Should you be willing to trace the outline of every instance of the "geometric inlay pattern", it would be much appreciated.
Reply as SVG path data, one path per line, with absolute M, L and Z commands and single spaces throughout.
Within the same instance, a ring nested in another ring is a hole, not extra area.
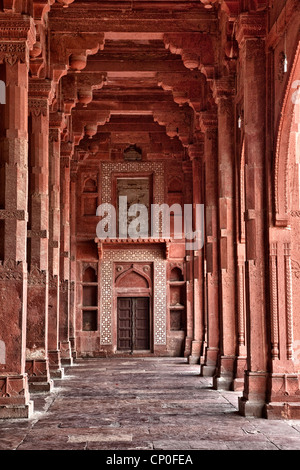
M 112 319 L 113 313 L 112 309 L 113 303 L 113 270 L 114 262 L 135 262 L 140 261 L 153 262 L 154 268 L 153 296 L 154 302 L 154 344 L 159 345 L 166 345 L 166 310 L 167 306 L 166 301 L 167 288 L 166 279 L 166 262 L 161 248 L 157 247 L 141 249 L 142 248 L 130 249 L 121 249 L 111 247 L 103 250 L 103 258 L 101 261 L 101 282 L 100 286 L 101 290 L 100 335 L 100 344 L 105 345 L 112 344 Z
M 153 204 L 164 204 L 164 198 L 165 187 L 164 182 L 164 166 L 163 162 L 116 162 L 118 163 L 102 162 L 101 181 L 101 202 L 102 204 L 106 203 L 111 204 L 112 200 L 112 173 L 116 172 L 119 173 L 133 173 L 137 176 L 140 172 L 149 172 L 153 173 Z M 155 220 L 155 231 L 157 232 L 160 227 L 160 222 Z

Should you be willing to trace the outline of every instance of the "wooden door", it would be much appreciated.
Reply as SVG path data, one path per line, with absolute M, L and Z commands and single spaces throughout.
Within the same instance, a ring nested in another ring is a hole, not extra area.
M 118 350 L 130 351 L 139 350 L 150 350 L 150 325 L 149 302 L 149 298 L 145 297 L 123 297 L 118 299 L 117 307 L 118 327 Z

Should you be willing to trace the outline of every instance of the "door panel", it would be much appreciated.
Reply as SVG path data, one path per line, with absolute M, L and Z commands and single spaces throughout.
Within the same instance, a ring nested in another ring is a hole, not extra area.
M 149 343 L 149 298 L 136 298 L 135 313 L 134 335 L 135 333 L 134 349 L 139 350 L 148 350 L 150 346 Z
M 132 298 L 118 298 L 118 350 L 131 350 L 132 348 Z
M 118 298 L 117 306 L 118 326 L 118 350 L 150 350 L 150 325 L 149 302 L 149 298 L 143 297 L 131 298 Z

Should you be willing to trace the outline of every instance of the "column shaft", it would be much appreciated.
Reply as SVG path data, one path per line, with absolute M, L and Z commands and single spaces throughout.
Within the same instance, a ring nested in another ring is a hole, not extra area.
M 28 49 L 27 35 L 31 28 L 30 19 L 24 16 L 20 22 L 24 39 L 16 41 L 7 49 L 9 44 L 0 42 L 2 46 L 0 54 L 0 78 L 6 84 L 6 104 L 0 104 L 0 181 L 2 182 L 0 190 L 0 217 L 2 242 L 0 256 L 0 405 L 0 418 L 28 418 L 33 410 L 33 403 L 30 399 L 27 375 L 25 371 L 27 293 L 27 271 L 26 254 L 27 238 L 28 166 Z M 19 33 L 17 25 L 13 24 L 15 35 Z M 14 58 L 10 57 L 12 52 L 16 52 Z M 8 29 L 11 22 L 8 20 Z

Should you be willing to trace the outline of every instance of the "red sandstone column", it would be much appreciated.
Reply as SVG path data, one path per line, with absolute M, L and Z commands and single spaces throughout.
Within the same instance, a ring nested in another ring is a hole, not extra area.
M 60 195 L 61 219 L 61 232 L 60 255 L 60 320 L 59 331 L 61 358 L 62 364 L 69 365 L 73 363 L 70 338 L 70 158 L 73 152 L 73 144 L 66 142 L 62 142 L 61 145 L 60 172 L 60 184 L 61 188 Z
M 206 257 L 206 292 L 207 314 L 207 345 L 205 353 L 205 361 L 201 368 L 201 376 L 214 376 L 216 371 L 217 362 L 219 350 L 219 279 L 218 256 L 218 148 L 217 115 L 210 113 L 201 113 L 200 124 L 205 136 L 204 146 L 205 172 L 205 229 L 206 243 L 205 247 Z
M 27 246 L 28 159 L 28 46 L 33 44 L 34 28 L 29 17 L 16 15 L 8 20 L 2 18 L 2 24 L 8 22 L 4 31 L 13 31 L 15 41 L 11 43 L 0 30 L 0 79 L 6 83 L 6 105 L 0 105 L 0 178 L 1 182 L 0 193 L 0 211 L 1 235 L 4 239 L 1 244 L 0 265 L 0 418 L 28 418 L 33 410 L 33 403 L 30 399 L 28 388 L 28 378 L 25 371 L 26 328 L 27 288 L 26 244 Z
M 49 216 L 49 194 L 48 190 L 49 178 L 49 161 L 48 149 L 49 127 L 49 101 L 51 90 L 51 82 L 44 80 L 35 79 L 30 81 L 29 86 L 29 195 L 28 253 L 28 291 L 27 314 L 26 370 L 28 374 L 31 391 L 50 391 L 53 386 L 53 382 L 50 378 L 48 356 L 48 250 L 49 226 L 48 222 Z
M 265 225 L 264 172 L 265 157 L 266 81 L 265 31 L 265 15 L 261 14 L 245 14 L 240 16 L 237 31 L 237 37 L 240 48 L 240 59 L 243 64 L 245 80 L 244 85 L 245 183 L 245 222 L 246 244 L 246 291 L 247 295 L 246 308 L 247 334 L 247 369 L 245 373 L 245 383 L 243 395 L 239 403 L 240 414 L 247 415 L 262 416 L 263 411 L 266 400 L 268 368 L 267 317 L 267 302 L 265 276 L 265 259 L 266 255 L 265 242 Z
M 59 346 L 59 300 L 60 262 L 60 156 L 61 134 L 63 127 L 64 118 L 62 114 L 58 113 L 50 113 L 49 146 L 49 293 L 48 316 L 48 351 L 50 375 L 54 378 L 62 378 L 64 374 L 64 370 L 61 366 L 61 356 Z
M 193 337 L 194 337 L 193 304 L 193 258 L 190 253 L 190 251 L 188 251 L 185 258 L 186 264 L 186 333 L 184 353 L 184 357 L 189 357 L 191 353 Z M 190 160 L 184 164 L 183 163 L 184 182 L 185 180 L 184 189 L 184 204 L 192 204 L 192 168 Z
M 194 325 L 193 330 L 193 339 L 191 347 L 191 353 L 189 357 L 189 364 L 196 364 L 200 362 L 200 357 L 203 351 L 204 330 L 203 285 L 203 248 L 199 246 L 198 248 L 192 251 L 191 255 L 193 258 L 193 296 L 194 294 L 193 303 L 193 321 Z M 195 208 L 197 204 L 201 204 L 202 200 L 201 193 L 202 193 L 201 174 L 202 168 L 199 154 L 202 154 L 202 149 L 197 148 L 195 149 L 191 149 L 190 156 L 192 160 L 193 180 L 193 207 Z M 195 209 L 193 215 L 195 225 Z M 197 228 L 194 224 L 194 230 Z
M 218 106 L 218 174 L 219 232 L 218 236 L 219 242 L 219 257 L 220 261 L 219 270 L 220 292 L 220 354 L 214 382 L 214 388 L 221 389 L 232 389 L 235 367 L 237 342 L 236 335 L 236 265 L 235 242 L 235 225 L 234 154 L 234 87 L 231 79 L 227 77 L 215 81 L 214 86 L 215 99 Z
M 71 344 L 72 356 L 75 360 L 76 356 L 76 204 L 77 196 L 76 192 L 77 170 L 77 163 L 73 162 L 71 164 L 70 187 L 70 227 L 71 231 L 70 238 L 70 340 Z

